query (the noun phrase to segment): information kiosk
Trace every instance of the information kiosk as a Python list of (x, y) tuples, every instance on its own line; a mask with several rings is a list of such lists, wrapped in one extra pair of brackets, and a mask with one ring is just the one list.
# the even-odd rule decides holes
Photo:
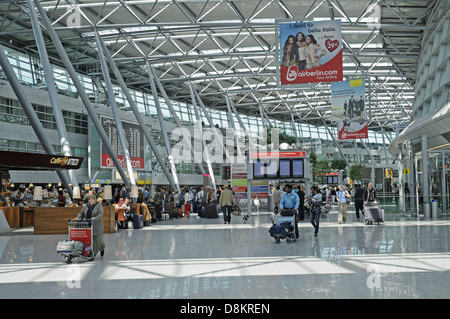
[(258, 181), (267, 181), (273, 185), (282, 184), (303, 184), (305, 188), (305, 193), (308, 193), (311, 186), (311, 174), (310, 155), (308, 150), (278, 150), (276, 151), (252, 151), (249, 155), (247, 196), (249, 211), (251, 210), (252, 192), (254, 184), (258, 184)]

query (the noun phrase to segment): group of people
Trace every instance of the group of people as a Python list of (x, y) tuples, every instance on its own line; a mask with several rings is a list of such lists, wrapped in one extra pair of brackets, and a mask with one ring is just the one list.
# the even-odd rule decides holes
[(362, 117), (364, 113), (365, 103), (363, 98), (361, 95), (359, 100), (356, 100), (353, 95), (352, 95), (348, 103), (345, 99), (343, 109), (344, 107), (344, 115), (348, 115), (350, 120), (356, 115), (358, 117)]
[(314, 68), (320, 66), (320, 57), (326, 54), (326, 50), (319, 45), (316, 40), (312, 34), (310, 34), (305, 37), (305, 34), (299, 31), (294, 38), (294, 35), (289, 35), (282, 49), (283, 55), (281, 64), (285, 67), (289, 68), (290, 66), (297, 65), (299, 70), (305, 70)]
[[(318, 236), (319, 228), (320, 215), (322, 212), (322, 205), (326, 203), (338, 203), (339, 212), (338, 215), (338, 224), (346, 223), (347, 219), (347, 211), (351, 201), (351, 191), (342, 185), (337, 188), (325, 187), (321, 189), (315, 186), (311, 187), (309, 194), (305, 194), (302, 187), (297, 185), (292, 186), (288, 184), (281, 187), (279, 184), (273, 192), (274, 213), (279, 213), (282, 215), (290, 214), (293, 210), (296, 216), (295, 231), (296, 236), (298, 239), (298, 220), (304, 220), (305, 212), (309, 212), (309, 218), (310, 222), (314, 228), (314, 236)], [(355, 192), (354, 196), (355, 200), (356, 218), (360, 219), (360, 213), (364, 215), (364, 205), (376, 205), (378, 200), (378, 194), (372, 183), (368, 183), (367, 188), (362, 188), (361, 185), (355, 185)]]

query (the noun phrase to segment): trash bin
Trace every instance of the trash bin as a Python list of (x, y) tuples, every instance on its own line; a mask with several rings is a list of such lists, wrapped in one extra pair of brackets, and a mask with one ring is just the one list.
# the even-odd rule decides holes
[(432, 201), (431, 199), (431, 212), (432, 218), (438, 218), (440, 214), (438, 205), (438, 201), (437, 199), (433, 199)]

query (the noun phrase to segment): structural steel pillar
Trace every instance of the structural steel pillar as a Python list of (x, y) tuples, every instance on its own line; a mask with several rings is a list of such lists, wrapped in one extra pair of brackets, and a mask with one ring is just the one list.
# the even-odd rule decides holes
[(136, 186), (133, 169), (128, 148), (128, 143), (124, 134), (124, 131), (116, 102), (109, 72), (105, 59), (102, 46), (100, 42), (100, 38), (98, 34), (97, 30), (94, 31), (96, 42), (97, 42), (98, 56), (101, 66), (102, 71), (106, 86), (109, 100), (115, 122), (118, 135), (123, 154), (126, 167), (128, 172), (130, 183), (132, 186)]
[[(189, 81), (189, 85), (192, 103), (194, 108), (194, 112), (196, 117), (196, 121), (198, 126), (200, 137), (202, 141), (203, 148), (203, 152), (201, 153), (205, 154), (207, 167), (211, 178), (211, 183), (213, 184), (214, 190), (215, 191), (217, 190), (216, 186), (214, 174), (210, 157), (209, 150), (203, 137), (203, 129), (202, 122), (200, 119), (196, 101), (191, 83)], [(202, 155), (202, 159), (203, 161), (203, 157)]]
[(86, 93), (79, 79), (77, 74), (70, 61), (58, 36), (52, 26), (44, 10), (38, 0), (35, 0), (35, 4), (41, 16), (44, 25), (56, 48), (61, 59), (75, 86), (76, 87), (92, 121), (98, 132), (100, 137), (120, 175), (126, 186), (130, 186), (129, 181), (120, 163), (108, 138)]
[[(14, 91), (24, 111), (27, 116), (34, 131), (40, 142), (47, 154), (56, 155), (55, 150), (54, 150), (48, 137), (45, 133), (44, 129), (38, 117), (35, 112), (29, 99), (22, 87), (1, 46), (0, 47), (0, 63), (1, 67), (8, 79), (10, 84)], [(55, 170), (61, 180), (70, 197), (73, 198), (72, 188), (69, 187), (70, 181), (67, 171)]]
[[(48, 90), (48, 92), (54, 115), (57, 128), (60, 140), (61, 148), (65, 156), (72, 156), (70, 144), (62, 112), (58, 100), (58, 96), (54, 77), (47, 53), (47, 51), (42, 33), (39, 24), (32, 0), (27, 0), (29, 9), (32, 26), (41, 61), (44, 72), (44, 75)], [(68, 170), (73, 186), (78, 186), (78, 180), (76, 170)]]
[[(189, 82), (189, 86), (190, 85), (195, 97), (197, 100), (211, 127), (216, 137), (222, 136), (219, 133), (212, 120), (198, 93), (193, 87), (191, 82)], [(235, 162), (234, 161), (234, 160), (230, 155), (226, 147), (223, 142), (223, 139), (219, 140), (219, 141), (229, 163)]]
[(162, 113), (156, 88), (155, 83), (153, 79), (153, 75), (148, 60), (146, 61), (148, 72), (149, 80), (151, 87), (152, 93), (154, 98), (155, 106), (157, 110), (160, 127), (164, 140), (167, 156), (171, 170), (173, 179), (175, 186), (179, 193), (181, 192), (173, 156), (172, 156), (170, 143), (164, 121), (163, 113)]
[(242, 155), (241, 150), (239, 145), (238, 136), (235, 131), (236, 131), (235, 125), (232, 114), (229, 98), (226, 94), (225, 97), (225, 98), (227, 106), (228, 116), (230, 125), (234, 132), (234, 135), (235, 143), (237, 151), (237, 155), (238, 155), (240, 159)]
[[(178, 117), (178, 116), (173, 108), (172, 104), (165, 91), (162, 85), (153, 68), (151, 67), (153, 78), (156, 84), (166, 103), (176, 123), (178, 128), (181, 130), (182, 126)], [(203, 166), (201, 162), (200, 163), (196, 163), (202, 175), (206, 174), (206, 173)], [(192, 156), (192, 158), (195, 158), (195, 154), (194, 149), (190, 142), (187, 146), (188, 146)]]
[(159, 152), (159, 151), (151, 136), (146, 127), (146, 125), (127, 87), (119, 70), (107, 48), (104, 43), (100, 36), (99, 41), (103, 48), (103, 52), (122, 90), (125, 95), (130, 106), (138, 122), (141, 127), (146, 138), (162, 169), (172, 188), (174, 189), (176, 188), (171, 176), (166, 167), (163, 159)]

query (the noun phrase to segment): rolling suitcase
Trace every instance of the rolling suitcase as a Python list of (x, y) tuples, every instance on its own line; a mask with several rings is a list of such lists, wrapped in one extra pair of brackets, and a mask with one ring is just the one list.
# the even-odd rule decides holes
[(207, 219), (211, 219), (220, 217), (218, 215), (216, 204), (210, 204), (206, 206), (206, 215)]
[(377, 206), (375, 205), (368, 205), (364, 207), (364, 218), (365, 224), (370, 225), (376, 223), (379, 225), (380, 222), (384, 222), (384, 211)]
[(134, 214), (132, 215), (133, 229), (138, 229), (143, 227), (143, 216), (138, 214)]

